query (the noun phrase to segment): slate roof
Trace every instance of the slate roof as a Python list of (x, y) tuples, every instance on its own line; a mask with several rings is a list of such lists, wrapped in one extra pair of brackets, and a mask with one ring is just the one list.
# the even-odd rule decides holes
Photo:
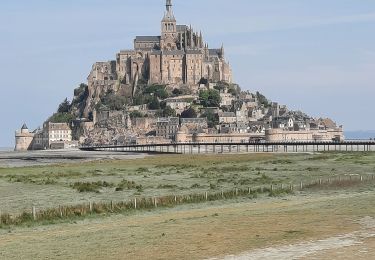
[(218, 55), (222, 52), (221, 51), (220, 49), (209, 49), (209, 55), (212, 56), (220, 56)]
[(176, 25), (176, 28), (177, 32), (183, 32), (188, 30), (190, 28), (186, 25)]
[(138, 42), (159, 42), (161, 37), (159, 36), (136, 36), (136, 37), (135, 41)]
[(186, 50), (186, 54), (202, 54), (202, 51), (198, 50)]
[(166, 50), (168, 51), (163, 51), (163, 54), (168, 55), (184, 55), (184, 51), (180, 50), (169, 50), (171, 51)]

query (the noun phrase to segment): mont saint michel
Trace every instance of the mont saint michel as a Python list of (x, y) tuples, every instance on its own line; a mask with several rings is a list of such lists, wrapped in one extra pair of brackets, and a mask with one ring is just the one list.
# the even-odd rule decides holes
[(294, 1), (154, 0), (56, 1), (35, 0), (31, 1), (0, 1), (0, 54), (1, 81), (0, 110), (2, 114), (0, 129), (0, 260), (68, 259), (90, 260), (207, 260), (375, 259), (375, 140), (369, 136), (357, 137), (349, 132), (372, 125), (375, 58), (375, 1), (334, 0)]
[(225, 59), (225, 45), (212, 49), (201, 31), (195, 30), (189, 25), (178, 24), (171, 0), (167, 0), (161, 21), (159, 36), (135, 36), (132, 50), (121, 50), (115, 55), (117, 59), (93, 64), (86, 83), (82, 83), (74, 92), (74, 96), (71, 102), (67, 99), (59, 105), (58, 110), (36, 130), (29, 130), (26, 124), (16, 134), (16, 150), (32, 150), (76, 147), (80, 145), (104, 145), (149, 144), (205, 142), (240, 142), (245, 143), (257, 141), (344, 141), (343, 128), (328, 118), (314, 118), (301, 111), (294, 111), (285, 106), (269, 100), (259, 92), (243, 91), (239, 85), (234, 82), (229, 61)]

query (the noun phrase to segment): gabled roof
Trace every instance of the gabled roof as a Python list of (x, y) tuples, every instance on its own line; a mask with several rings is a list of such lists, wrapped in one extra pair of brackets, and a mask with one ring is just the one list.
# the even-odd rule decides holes
[(209, 49), (209, 55), (212, 56), (219, 56), (221, 52), (221, 50), (219, 49)]
[(203, 54), (201, 50), (186, 50), (186, 54)]
[(177, 32), (183, 32), (188, 30), (190, 28), (186, 25), (176, 25), (176, 28)]
[(180, 50), (167, 50), (162, 52), (164, 53), (162, 54), (167, 55), (184, 55), (184, 51)]
[(25, 130), (28, 129), (27, 125), (24, 123), (21, 129), (21, 130)]
[(135, 41), (138, 42), (159, 42), (161, 37), (159, 36), (136, 36), (136, 37)]

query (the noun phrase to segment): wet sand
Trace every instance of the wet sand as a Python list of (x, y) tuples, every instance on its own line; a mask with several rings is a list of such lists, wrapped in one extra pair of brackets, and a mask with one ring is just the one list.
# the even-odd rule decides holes
[(117, 160), (134, 159), (143, 158), (148, 155), (143, 154), (133, 153), (105, 152), (93, 152), (81, 151), (77, 149), (70, 149), (68, 150), (54, 150), (32, 151), (23, 152), (5, 151), (0, 151), (0, 168), (16, 167), (20, 167), (35, 166), (56, 164), (63, 163), (77, 163), (89, 161), (102, 160)]

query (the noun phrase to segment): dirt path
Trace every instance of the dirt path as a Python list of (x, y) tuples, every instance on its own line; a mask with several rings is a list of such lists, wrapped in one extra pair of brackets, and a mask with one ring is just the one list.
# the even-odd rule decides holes
[[(228, 256), (223, 258), (223, 260), (261, 260), (265, 259), (269, 260), (292, 259), (338, 259), (333, 255), (339, 252), (351, 252), (350, 255), (347, 254), (348, 259), (353, 259), (354, 256), (361, 254), (361, 259), (374, 259), (375, 255), (371, 248), (362, 247), (371, 241), (369, 239), (375, 238), (375, 219), (371, 217), (367, 217), (360, 220), (361, 230), (349, 234), (332, 237), (327, 239), (308, 242), (278, 247), (271, 247), (263, 249), (259, 249), (255, 250), (235, 256)], [(356, 247), (357, 251), (348, 249), (351, 247)], [(219, 258), (214, 258), (212, 260), (216, 260)], [(342, 255), (339, 259), (343, 259)]]

